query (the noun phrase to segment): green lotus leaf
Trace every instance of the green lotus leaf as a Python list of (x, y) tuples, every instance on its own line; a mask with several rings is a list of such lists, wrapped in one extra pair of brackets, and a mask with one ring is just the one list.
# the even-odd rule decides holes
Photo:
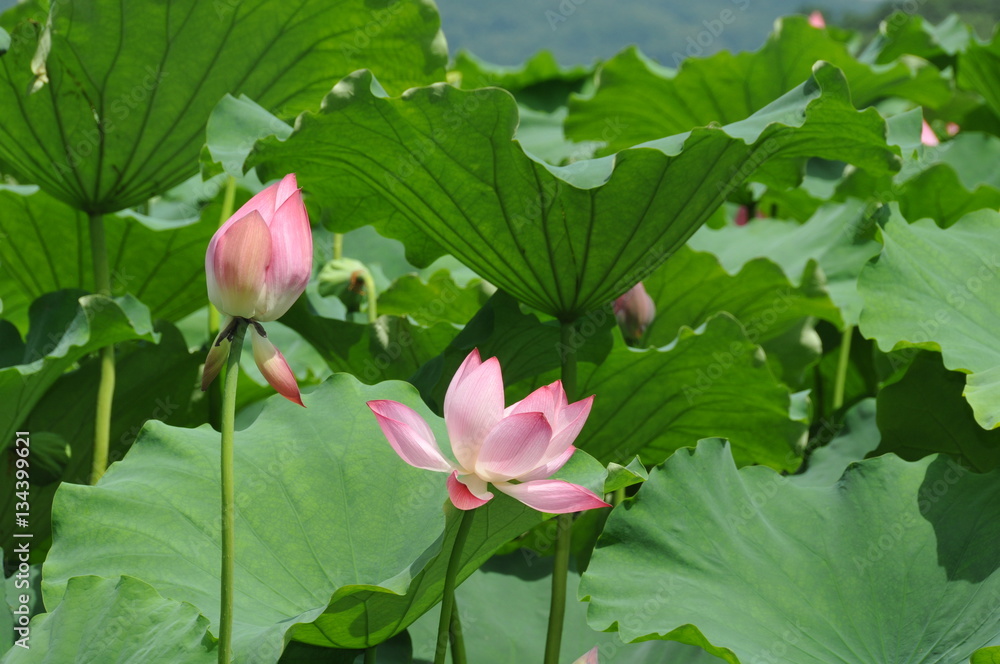
[(635, 497), (614, 509), (581, 584), (580, 597), (590, 601), (589, 622), (596, 629), (616, 629), (626, 642), (661, 638), (696, 645), (732, 664), (768, 661), (778, 664), (827, 664), (838, 660), (855, 664), (953, 664), (967, 660), (977, 648), (1000, 644), (1000, 619), (994, 607), (1000, 583), (993, 543), (1000, 535), (1000, 475), (976, 475), (946, 457), (933, 456), (913, 463), (888, 455), (852, 464), (838, 481), (805, 487), (762, 466), (737, 469), (727, 444), (711, 439), (676, 454), (652, 472)]

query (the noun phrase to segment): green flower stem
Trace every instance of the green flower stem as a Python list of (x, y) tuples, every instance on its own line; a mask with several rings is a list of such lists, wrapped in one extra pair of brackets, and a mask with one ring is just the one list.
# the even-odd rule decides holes
[(457, 575), (460, 567), (462, 550), (470, 532), (475, 510), (468, 510), (462, 512), (462, 517), (449, 560), (446, 573), (435, 653), (434, 664), (444, 664), (450, 636), (450, 630), (455, 603), (454, 593), (456, 585)]
[[(573, 514), (560, 514), (557, 518), (557, 523), (549, 618), (544, 658), (544, 664), (558, 664), (564, 623), (567, 583)], [(561, 330), (561, 380), (568, 399), (571, 403), (576, 396), (576, 378), (577, 372), (576, 357), (573, 343), (574, 327), (573, 322), (562, 321)]]
[(376, 656), (377, 646), (371, 646), (365, 650), (364, 657), (364, 664), (376, 664)]
[(839, 352), (837, 371), (835, 379), (833, 396), (832, 397), (832, 405), (834, 410), (838, 409), (843, 405), (844, 401), (847, 374), (849, 365), (851, 345), (854, 330), (853, 326), (848, 326), (845, 330), (842, 337), (842, 341)]
[(624, 487), (618, 489), (613, 492), (611, 502), (613, 506), (616, 506), (625, 500), (626, 494)]
[(544, 664), (558, 664), (564, 623), (568, 572), (573, 514), (559, 514), (557, 518), (557, 531), (556, 535), (549, 618), (544, 660)]
[(247, 324), (246, 319), (237, 319), (233, 335), (225, 379), (221, 425), (221, 501), (222, 535), (221, 600), (218, 660), (219, 664), (230, 664), (232, 645), (235, 546), (234, 433), (239, 365)]
[(450, 635), (452, 658), (452, 664), (467, 664), (464, 642), (464, 637), (457, 602), (453, 607), (451, 614)]
[(339, 233), (333, 233), (333, 260), (340, 260), (343, 256), (343, 234)]
[[(108, 463), (111, 419), (116, 376), (114, 346), (110, 345), (100, 349), (100, 361), (101, 373), (97, 393), (91, 484), (95, 484), (105, 472)], [(110, 272), (107, 254), (103, 216), (99, 213), (90, 213), (89, 220), (92, 259), (94, 272), (95, 290), (98, 294), (110, 297), (111, 293)]]
[(373, 276), (366, 266), (364, 270), (363, 275), (365, 282), (364, 286), (367, 297), (367, 312), (369, 324), (375, 324), (378, 318), (377, 311), (377, 293)]

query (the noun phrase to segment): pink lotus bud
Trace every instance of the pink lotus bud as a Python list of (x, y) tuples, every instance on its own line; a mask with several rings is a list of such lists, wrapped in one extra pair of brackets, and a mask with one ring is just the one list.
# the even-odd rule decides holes
[(275, 320), (286, 312), (305, 289), (312, 272), (312, 240), (310, 223), (294, 174), (288, 174), (280, 182), (266, 188), (254, 196), (222, 225), (212, 238), (206, 254), (206, 273), (209, 299), (228, 319), (210, 350), (203, 370), (202, 390), (206, 389), (219, 373), (230, 352), (230, 342), (237, 318), (249, 320), (253, 354), (258, 367), (270, 385), (293, 402), (303, 405), (294, 375), (280, 352), (269, 340), (260, 322)]
[(955, 136), (960, 130), (960, 125), (954, 122), (948, 122), (945, 129), (948, 136)]
[(815, 10), (809, 15), (808, 20), (809, 24), (813, 27), (819, 29), (826, 29), (826, 24), (825, 19), (821, 11)]
[(550, 513), (568, 513), (610, 506), (585, 487), (560, 480), (547, 479), (564, 465), (575, 451), (574, 442), (589, 415), (593, 397), (570, 404), (559, 380), (536, 390), (523, 400), (505, 408), (503, 378), (498, 360), (493, 357), (482, 363), (478, 350), (473, 350), (456, 372), (445, 396), (444, 417), (456, 463), (444, 457), (431, 429), (417, 412), (402, 404), (388, 399), (367, 402), (389, 443), (405, 462), (415, 467), (449, 474), (447, 485), (451, 502), (460, 510), (470, 510), (485, 504), (494, 497), (489, 485), (534, 509)]
[(644, 288), (643, 283), (639, 282), (624, 294), (615, 300), (613, 307), (616, 318), (626, 338), (633, 339), (640, 339), (647, 328), (652, 322), (656, 316), (655, 304)]
[(576, 660), (573, 664), (599, 664), (598, 653), (599, 655), (599, 649), (596, 645), (594, 648)]
[(921, 143), (926, 146), (938, 146), (940, 141), (926, 120), (922, 120)]
[(288, 174), (280, 182), (266, 188), (254, 196), (222, 225), (212, 238), (206, 256), (206, 270), (209, 299), (222, 314), (263, 322), (275, 320), (285, 313), (305, 289), (312, 272), (312, 235), (308, 217), (294, 174)]

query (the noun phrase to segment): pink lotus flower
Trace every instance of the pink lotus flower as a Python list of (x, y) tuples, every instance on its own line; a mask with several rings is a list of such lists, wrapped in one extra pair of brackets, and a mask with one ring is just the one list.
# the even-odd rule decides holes
[(473, 350), (458, 369), (449, 386), (444, 402), (444, 418), (456, 464), (443, 455), (429, 426), (415, 411), (396, 401), (376, 400), (368, 403), (389, 443), (404, 461), (417, 468), (449, 473), (447, 485), (451, 501), (458, 509), (469, 510), (482, 506), (493, 498), (489, 485), (536, 510), (552, 513), (567, 513), (609, 506), (589, 489), (565, 481), (547, 479), (567, 462), (575, 450), (573, 443), (589, 415), (593, 397), (569, 404), (560, 381), (537, 389), (523, 400), (504, 409), (504, 387), (499, 363), (495, 356), (482, 363), (478, 350)]
[(624, 335), (631, 339), (640, 339), (647, 328), (652, 322), (656, 316), (655, 304), (645, 289), (641, 281), (614, 301), (613, 310)]
[(576, 660), (573, 664), (599, 664), (598, 653), (599, 655), (599, 649), (596, 645), (595, 647)]
[(208, 355), (203, 373), (202, 390), (206, 389), (218, 374), (229, 354), (230, 343), (237, 319), (248, 320), (255, 362), (269, 384), (285, 397), (302, 405), (295, 377), (284, 358), (267, 337), (261, 322), (276, 320), (287, 311), (305, 289), (312, 271), (312, 239), (309, 219), (294, 174), (288, 174), (280, 182), (266, 188), (254, 196), (222, 225), (211, 240), (206, 255), (206, 273), (209, 299), (227, 318)]
[(926, 146), (937, 146), (940, 142), (937, 136), (925, 118), (922, 122), (921, 139), (921, 143)]
[(809, 15), (808, 20), (809, 24), (813, 27), (818, 29), (822, 29), (826, 28), (826, 24), (825, 19), (821, 11), (815, 10)]

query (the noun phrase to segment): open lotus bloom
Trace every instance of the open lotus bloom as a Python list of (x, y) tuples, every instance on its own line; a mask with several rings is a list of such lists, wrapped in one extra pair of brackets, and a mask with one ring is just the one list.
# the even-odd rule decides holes
[(630, 339), (640, 339), (647, 328), (652, 322), (656, 316), (655, 304), (645, 289), (643, 283), (639, 282), (628, 291), (614, 301), (613, 310), (624, 335)]
[(284, 314), (304, 291), (312, 272), (312, 239), (309, 218), (293, 173), (254, 196), (222, 225), (212, 238), (206, 254), (206, 273), (209, 299), (227, 319), (208, 354), (202, 380), (203, 391), (214, 380), (229, 355), (230, 341), (234, 325), (239, 318), (249, 320), (254, 359), (265, 379), (282, 395), (302, 405), (295, 377), (282, 355), (267, 337), (261, 322), (272, 321)]
[(404, 461), (415, 467), (449, 474), (447, 485), (451, 501), (460, 510), (471, 510), (494, 498), (488, 484), (536, 510), (552, 513), (567, 513), (609, 506), (598, 496), (584, 487), (561, 480), (547, 479), (567, 462), (575, 450), (573, 443), (589, 415), (593, 397), (569, 404), (560, 380), (538, 389), (522, 400), (505, 409), (501, 368), (495, 356), (482, 363), (478, 350), (472, 350), (453, 378), (445, 397), (444, 418), (456, 464), (443, 455), (429, 426), (415, 411), (396, 401), (382, 400), (368, 402), (390, 444)]

